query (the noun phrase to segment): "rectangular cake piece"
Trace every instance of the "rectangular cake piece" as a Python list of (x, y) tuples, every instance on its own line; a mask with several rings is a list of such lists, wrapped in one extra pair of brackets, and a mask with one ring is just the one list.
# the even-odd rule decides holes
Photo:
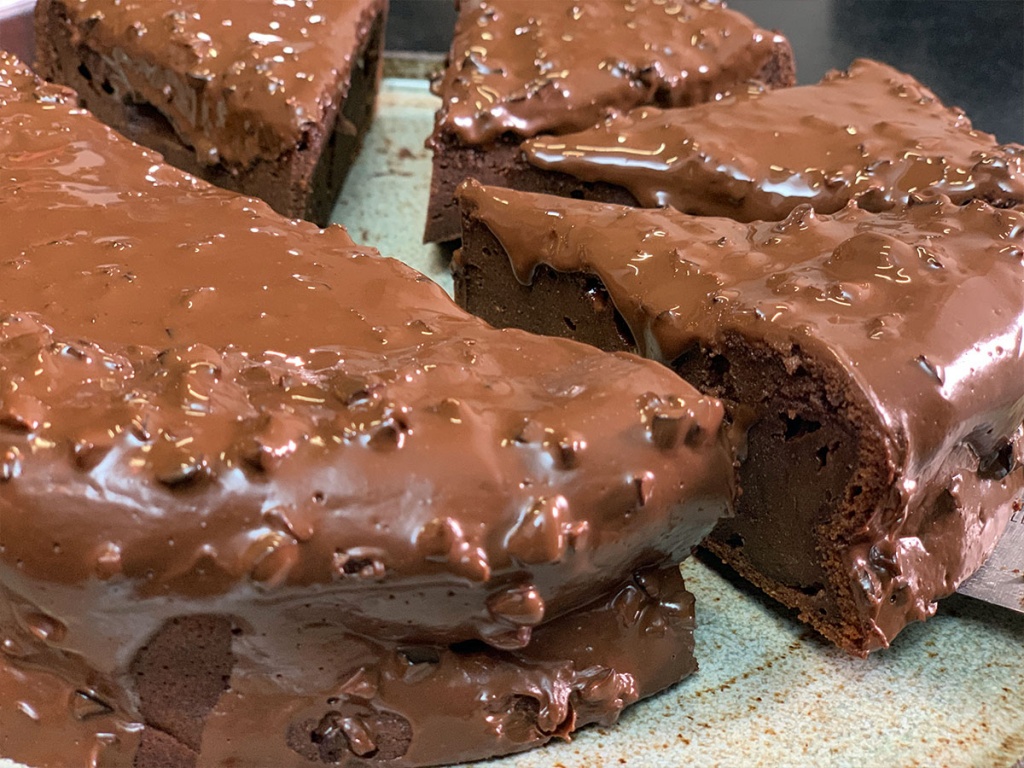
[(569, 341), (495, 329), (457, 307), (440, 286), (407, 266), (354, 243), (342, 228), (286, 219), (259, 201), (219, 189), (167, 165), (79, 108), (74, 91), (39, 79), (0, 50), (0, 619), (0, 755), (39, 768), (364, 765), (417, 766), (448, 764), (526, 750), (593, 722), (611, 726), (624, 708), (693, 672), (693, 605), (677, 566), (730, 508), (734, 490), (733, 456), (722, 431), (724, 408), (655, 363)]
[(996, 136), (974, 129), (962, 110), (944, 106), (935, 94), (909, 75), (873, 60), (856, 60), (846, 72), (832, 71), (819, 84), (778, 90), (753, 87), (716, 102), (678, 109), (642, 108), (565, 136), (542, 136), (524, 142), (513, 172), (517, 188), (575, 197), (583, 196), (650, 207), (670, 206), (691, 214), (724, 216), (743, 221), (784, 219), (798, 204), (810, 203), (818, 213), (835, 213), (855, 197), (862, 208), (878, 212), (907, 201), (909, 195), (933, 188), (959, 204), (978, 198), (1003, 208), (1024, 202), (1024, 147), (1017, 144), (998, 146)]
[(739, 444), (741, 493), (735, 518), (721, 522), (705, 546), (834, 642), (858, 655), (886, 646), (908, 622), (926, 618), (987, 557), (1021, 498), (1024, 476), (1018, 462), (1024, 401), (1024, 212), (996, 209), (979, 200), (959, 207), (943, 196), (931, 195), (878, 215), (851, 205), (829, 217), (802, 205), (781, 223), (751, 223), (545, 196), (469, 184), (461, 190), (465, 234), (454, 264), (458, 302), (492, 323), (585, 340), (607, 349), (631, 349), (667, 364), (700, 389), (726, 400), (735, 426), (746, 435)]
[(795, 81), (792, 51), (785, 37), (757, 27), (751, 20), (715, 1), (604, 0), (595, 4), (561, 0), (462, 0), (447, 67), (435, 89), (442, 99), (429, 145), (435, 154), (425, 239), (428, 243), (451, 240), (459, 237), (459, 212), (453, 193), (466, 177), (504, 186), (517, 186), (511, 176), (522, 140), (542, 134), (561, 134), (586, 128), (612, 114), (644, 105), (681, 106), (717, 99), (756, 78), (770, 86), (789, 86)]
[(222, 187), (265, 200), (280, 213), (326, 226), (346, 175), (372, 119), (381, 70), (381, 53), (388, 0), (306, 0), (300, 3), (269, 0), (147, 0), (138, 3), (113, 0), (40, 0), (36, 7), (37, 69), (44, 77), (75, 88), (84, 106), (124, 135), (163, 154), (167, 162)]

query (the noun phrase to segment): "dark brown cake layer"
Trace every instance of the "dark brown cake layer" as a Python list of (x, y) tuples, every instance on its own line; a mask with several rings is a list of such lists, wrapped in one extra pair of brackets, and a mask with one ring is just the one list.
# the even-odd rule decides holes
[(453, 195), (458, 184), (468, 177), (505, 185), (512, 150), (522, 139), (541, 134), (561, 134), (591, 126), (611, 114), (644, 105), (681, 106), (716, 99), (756, 78), (772, 86), (791, 86), (795, 80), (791, 47), (784, 37), (759, 28), (749, 19), (722, 4), (686, 0), (666, 4), (655, 0), (610, 0), (596, 4), (541, 0), (466, 0), (459, 4), (459, 16), (447, 67), (436, 89), (443, 100), (429, 144), (434, 150), (434, 166), (425, 238), (430, 243), (459, 237), (459, 212)]
[(88, 109), (124, 135), (163, 154), (167, 162), (225, 188), (263, 199), (280, 213), (326, 225), (343, 182), (372, 119), (380, 75), (386, 0), (331, 0), (299, 9), (265, 0), (206, 0), (185, 4), (177, 0), (127, 4), (106, 0), (72, 3), (61, 0), (45, 0), (36, 6), (37, 67), (46, 78), (74, 87)]
[(670, 206), (691, 214), (724, 216), (742, 221), (783, 220), (798, 204), (811, 204), (818, 213), (835, 213), (856, 197), (861, 207), (878, 212), (906, 202), (910, 194), (933, 189), (960, 203), (979, 198), (1003, 208), (1024, 202), (1024, 147), (1014, 144), (998, 146), (995, 136), (974, 129), (962, 110), (947, 107), (913, 77), (875, 61), (857, 60), (846, 72), (830, 72), (820, 84), (779, 90), (752, 87), (717, 102), (679, 109), (642, 108), (570, 135), (539, 137), (523, 143), (523, 155), (533, 167), (552, 174), (549, 190), (536, 180), (529, 189), (560, 195), (569, 175), (579, 183), (612, 187), (646, 207)]
[(985, 560), (1021, 499), (1024, 475), (1018, 463), (1024, 402), (1024, 214), (975, 202), (959, 207), (943, 196), (914, 197), (912, 206), (874, 215), (852, 205), (833, 216), (818, 215), (804, 205), (780, 223), (741, 224), (732, 220), (598, 204), (467, 184), (462, 193), (465, 221), (464, 242), (454, 262), (457, 300), (492, 323), (590, 341), (608, 349), (633, 349), (667, 364), (707, 393), (723, 398), (746, 438), (741, 446), (740, 493), (736, 517), (719, 524), (706, 546), (838, 644), (858, 655), (887, 645), (906, 623), (931, 616), (937, 599), (949, 594)]
[[(688, 596), (672, 569), (728, 509), (733, 489), (732, 456), (721, 435), (722, 408), (652, 362), (518, 332), (499, 332), (461, 310), (423, 275), (353, 243), (339, 226), (322, 229), (275, 215), (264, 203), (219, 190), (161, 163), (158, 155), (126, 141), (79, 107), (73, 91), (40, 82), (15, 59), (0, 57), (0, 420), (0, 753), (33, 765), (165, 765), (168, 761), (281, 766), (305, 764), (307, 753), (410, 767), (522, 750), (588, 722), (612, 722), (624, 705), (673, 682), (692, 668)], [(587, 643), (559, 646), (566, 633)]]

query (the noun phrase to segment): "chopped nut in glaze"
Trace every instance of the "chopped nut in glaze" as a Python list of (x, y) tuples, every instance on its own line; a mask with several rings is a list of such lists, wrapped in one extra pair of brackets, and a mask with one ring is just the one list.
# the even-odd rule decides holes
[[(159, 156), (128, 142), (77, 107), (73, 92), (41, 82), (14, 58), (0, 53), (0, 648), (0, 741), (4, 754), (34, 766), (132, 765), (135, 753), (170, 735), (150, 723), (154, 691), (182, 685), (160, 654), (182, 653), (191, 671), (216, 652), (196, 720), (174, 737), (208, 764), (304, 765), (307, 759), (350, 760), (377, 750), (397, 767), (449, 762), (526, 749), (588, 722), (612, 723), (624, 706), (692, 672), (692, 604), (674, 566), (729, 507), (732, 491), (731, 455), (722, 438), (697, 446), (652, 438), (650, 422), (654, 402), (675, 403), (685, 422), (718, 432), (723, 409), (656, 364), (516, 332), (498, 331), (464, 312), (423, 275), (352, 242), (344, 231), (281, 218), (262, 203), (216, 189), (161, 163)], [(652, 568), (671, 588), (640, 600), (651, 627), (609, 622), (614, 599)], [(523, 718), (515, 696), (525, 697), (543, 717)], [(438, 720), (459, 723), (457, 742)], [(645, 477), (643, 505), (634, 480)]]
[(845, 72), (831, 72), (817, 85), (771, 90), (753, 85), (720, 101), (679, 109), (640, 108), (580, 132), (558, 137), (539, 137), (523, 143), (524, 158), (540, 169), (562, 172), (588, 182), (604, 182), (626, 188), (644, 207), (672, 207), (692, 214), (725, 216), (743, 221), (784, 219), (798, 204), (811, 204), (818, 213), (835, 213), (856, 197), (863, 208), (878, 211), (906, 202), (909, 195), (932, 189), (943, 193), (959, 204), (978, 197), (1005, 208), (1024, 201), (1024, 147), (1014, 144), (998, 146), (995, 136), (974, 129), (962, 110), (945, 107), (932, 92), (910, 76), (875, 61), (858, 60)]
[[(934, 614), (937, 599), (952, 593), (989, 555), (1024, 490), (1024, 473), (1018, 460), (1024, 396), (1024, 211), (998, 209), (978, 200), (959, 206), (937, 192), (911, 196), (911, 205), (873, 214), (851, 203), (834, 215), (820, 215), (804, 204), (780, 222), (741, 223), (727, 218), (691, 216), (677, 211), (629, 208), (483, 186), (470, 181), (459, 191), (466, 224), (483, 228), (503, 246), (519, 283), (530, 285), (542, 265), (560, 274), (586, 274), (598, 277), (642, 354), (676, 367), (719, 358), (726, 370), (730, 353), (755, 355), (761, 368), (735, 375), (735, 392), (761, 393), (755, 375), (778, 368), (794, 378), (816, 379), (817, 413), (831, 413), (848, 447), (873, 446), (870, 484), (863, 453), (850, 455), (851, 478), (846, 486), (828, 489), (827, 515), (844, 504), (874, 499), (862, 522), (802, 551), (792, 540), (782, 543), (781, 568), (793, 574), (798, 563), (811, 563), (804, 586), (825, 590), (818, 561), (829, 562), (836, 593), (848, 595), (847, 620), (856, 633), (844, 636), (817, 614), (804, 618), (856, 654), (883, 647), (908, 623)], [(652, 437), (659, 445), (674, 446), (684, 430), (671, 422), (680, 409), (668, 408), (651, 418)], [(457, 283), (477, 251), (465, 242), (455, 261)], [(735, 397), (733, 419), (748, 421), (743, 409), (759, 406)], [(792, 433), (822, 429), (826, 423), (803, 424), (793, 415)], [(721, 530), (744, 521), (745, 486), (735, 519), (722, 522)], [(810, 475), (824, 469), (829, 456), (812, 457)], [(546, 310), (521, 298), (531, 319)], [(794, 469), (775, 462), (775, 474), (784, 477)], [(790, 500), (808, 492), (804, 487), (788, 490)], [(758, 535), (778, 534), (751, 524)], [(751, 513), (771, 520), (768, 509)], [(689, 373), (703, 372), (700, 362)]]
[[(275, 159), (299, 146), (310, 127), (321, 124), (351, 72), (356, 44), (378, 10), (381, 0), (170, 0), (161, 3), (144, 0), (81, 0), (61, 3), (75, 45), (102, 57), (112, 75), (107, 87), (130, 102), (150, 105), (167, 119), (182, 142), (193, 148), (199, 162), (212, 166), (219, 163), (238, 172), (260, 159)], [(36, 11), (41, 20), (47, 17), (42, 7)]]
[(760, 74), (772, 60), (777, 48), (789, 46), (784, 37), (762, 29), (716, 0), (602, 0), (596, 3), (573, 0), (462, 0), (448, 67), (437, 87), (443, 101), (434, 132), (456, 136), (462, 145), (485, 145), (508, 133), (521, 138), (544, 133), (564, 133), (590, 126), (612, 112), (627, 110), (645, 104), (681, 106), (718, 98)]

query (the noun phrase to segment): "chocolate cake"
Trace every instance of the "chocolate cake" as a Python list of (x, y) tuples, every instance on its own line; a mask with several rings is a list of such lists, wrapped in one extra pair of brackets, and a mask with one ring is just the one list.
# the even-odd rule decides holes
[(878, 62), (858, 59), (846, 72), (831, 71), (819, 84), (772, 91), (756, 85), (720, 101), (681, 109), (640, 108), (582, 131), (559, 137), (543, 136), (524, 142), (522, 156), (537, 171), (516, 170), (518, 188), (579, 197), (583, 189), (612, 201), (651, 207), (670, 206), (688, 213), (731, 217), (740, 221), (783, 220), (798, 204), (811, 204), (818, 213), (835, 213), (856, 197), (862, 208), (878, 212), (906, 202), (910, 194), (928, 189), (938, 190), (960, 204), (979, 198), (1003, 208), (1024, 202), (1024, 146), (1013, 144), (998, 146), (995, 136), (974, 129), (962, 110), (947, 107), (914, 78)]
[(705, 543), (708, 548), (835, 643), (858, 655), (886, 646), (908, 622), (926, 618), (988, 555), (1021, 499), (1024, 477), (1019, 461), (1024, 402), (1024, 211), (996, 209), (979, 200), (959, 207), (940, 194), (911, 195), (910, 206), (873, 214), (851, 204), (831, 217), (800, 205), (783, 222), (744, 224), (725, 218), (695, 217), (674, 211), (631, 208), (469, 185), (462, 189), (465, 234), (454, 264), (458, 302), (493, 323), (584, 340), (607, 349), (634, 350), (666, 364), (703, 391), (724, 399), (739, 440), (741, 493), (735, 518), (721, 522)]
[(150, 0), (128, 3), (117, 0), (40, 0), (36, 7), (37, 69), (42, 76), (76, 88), (83, 106), (130, 139), (160, 152), (168, 162), (214, 184), (265, 200), (280, 213), (326, 226), (346, 175), (372, 119), (379, 80), (387, 0), (304, 0), (300, 3), (269, 0)]
[(715, 1), (604, 0), (598, 4), (545, 0), (462, 0), (447, 67), (435, 90), (443, 100), (428, 145), (435, 153), (425, 238), (427, 242), (452, 240), (459, 236), (459, 211), (453, 193), (465, 178), (525, 189), (518, 176), (524, 169), (516, 160), (522, 140), (541, 134), (561, 134), (589, 127), (609, 115), (644, 105), (681, 106), (718, 99), (755, 77), (770, 86), (790, 86), (795, 80), (792, 51), (785, 37), (759, 28), (749, 19)]
[(623, 708), (692, 672), (693, 605), (676, 565), (728, 509), (733, 490), (732, 454), (721, 435), (722, 408), (655, 363), (515, 331), (498, 331), (459, 309), (439, 287), (406, 266), (353, 243), (343, 230), (282, 218), (259, 201), (222, 191), (162, 163), (157, 155), (121, 138), (79, 107), (74, 92), (38, 80), (12, 57), (0, 54), (0, 507), (0, 754), (33, 766), (352, 765), (419, 766), (525, 750), (592, 722), (611, 724)]

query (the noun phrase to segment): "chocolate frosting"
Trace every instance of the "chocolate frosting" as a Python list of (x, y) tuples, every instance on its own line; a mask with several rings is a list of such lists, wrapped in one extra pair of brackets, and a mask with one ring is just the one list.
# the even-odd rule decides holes
[(194, 149), (199, 162), (238, 170), (249, 167), (258, 159), (275, 159), (301, 145), (310, 128), (321, 124), (337, 100), (344, 98), (356, 46), (374, 20), (383, 0), (172, 0), (166, 3), (143, 0), (79, 0), (62, 3), (72, 29), (72, 41), (102, 57), (114, 75), (109, 86), (128, 100), (149, 105), (165, 116), (181, 140)]
[[(719, 431), (723, 409), (656, 364), (490, 326), (458, 309), (437, 285), (403, 265), (353, 243), (343, 229), (283, 219), (260, 202), (225, 193), (161, 163), (160, 157), (117, 136), (77, 106), (73, 91), (41, 83), (13, 58), (0, 53), (0, 499), (0, 752), (38, 766), (84, 764), (94, 752), (123, 765), (146, 722), (129, 671), (138, 649), (172, 618), (197, 614), (224, 617), (242, 634), (227, 639), (236, 658), (228, 689), (211, 711), (199, 762), (260, 756), (278, 766), (304, 762), (283, 740), (290, 719), (328, 705), (358, 708), (340, 684), (360, 671), (404, 681), (400, 649), (412, 645), (454, 655), (421, 687), (392, 682), (370, 697), (375, 712), (410, 723), (413, 741), (396, 765), (420, 765), (521, 749), (572, 729), (556, 728), (511, 741), (499, 738), (509, 678), (526, 674), (536, 698), (568, 695), (598, 681), (571, 660), (601, 656), (604, 672), (628, 676), (592, 695), (586, 720), (611, 721), (623, 704), (665, 686), (689, 670), (680, 662), (667, 673), (628, 659), (651, 633), (624, 629), (605, 646), (597, 634), (549, 668), (554, 649), (532, 656), (531, 631), (557, 621), (591, 621), (578, 611), (605, 611), (641, 572), (680, 561), (726, 510), (732, 493), (731, 458)], [(682, 585), (635, 594), (631, 604), (680, 617), (665, 641), (682, 656), (688, 630)], [(496, 712), (436, 707), (448, 689), (495, 701)], [(464, 674), (473, 659), (445, 648), (466, 641), (505, 672)], [(431, 735), (445, 718), (466, 728), (447, 744)], [(90, 717), (73, 719), (72, 705), (89, 709)]]
[(810, 203), (818, 213), (835, 213), (856, 197), (864, 208), (879, 211), (907, 201), (910, 193), (934, 188), (959, 204), (978, 197), (1005, 207), (1024, 201), (1024, 147), (1014, 144), (998, 146), (995, 136), (974, 129), (962, 110), (945, 107), (933, 93), (910, 76), (881, 63), (861, 59), (844, 72), (832, 71), (819, 84), (773, 91), (754, 85), (719, 101), (681, 109), (640, 108), (583, 131), (559, 137), (540, 137), (523, 143), (524, 157), (538, 168), (565, 173), (589, 182), (604, 182), (624, 187), (645, 207), (670, 206), (687, 213), (724, 216), (744, 221), (784, 219), (799, 204)]
[(857, 409), (884, 441), (893, 472), (891, 493), (839, 553), (856, 603), (874, 638), (864, 650), (885, 645), (906, 622), (933, 614), (935, 598), (948, 594), (987, 557), (1019, 499), (1024, 472), (1014, 468), (1015, 444), (1024, 411), (1024, 212), (996, 209), (979, 200), (959, 207), (942, 195), (911, 196), (911, 205), (875, 215), (851, 204), (833, 216), (818, 215), (805, 204), (780, 223), (743, 224), (727, 219), (599, 204), (468, 184), (460, 191), (464, 214), (488, 227), (505, 247), (518, 280), (528, 284), (539, 265), (598, 276), (644, 355), (668, 363), (697, 345), (715, 349), (732, 335), (752, 340), (786, 359), (798, 348), (842, 376)]
[(506, 133), (522, 138), (544, 133), (565, 133), (591, 126), (613, 111), (624, 111), (645, 104), (680, 106), (714, 99), (762, 73), (779, 47), (790, 48), (785, 38), (757, 27), (752, 21), (715, 0), (613, 0), (586, 3), (561, 0), (514, 0), (510, 2), (462, 0), (448, 67), (436, 89), (443, 100), (434, 131), (455, 136), (463, 145), (487, 145)]

